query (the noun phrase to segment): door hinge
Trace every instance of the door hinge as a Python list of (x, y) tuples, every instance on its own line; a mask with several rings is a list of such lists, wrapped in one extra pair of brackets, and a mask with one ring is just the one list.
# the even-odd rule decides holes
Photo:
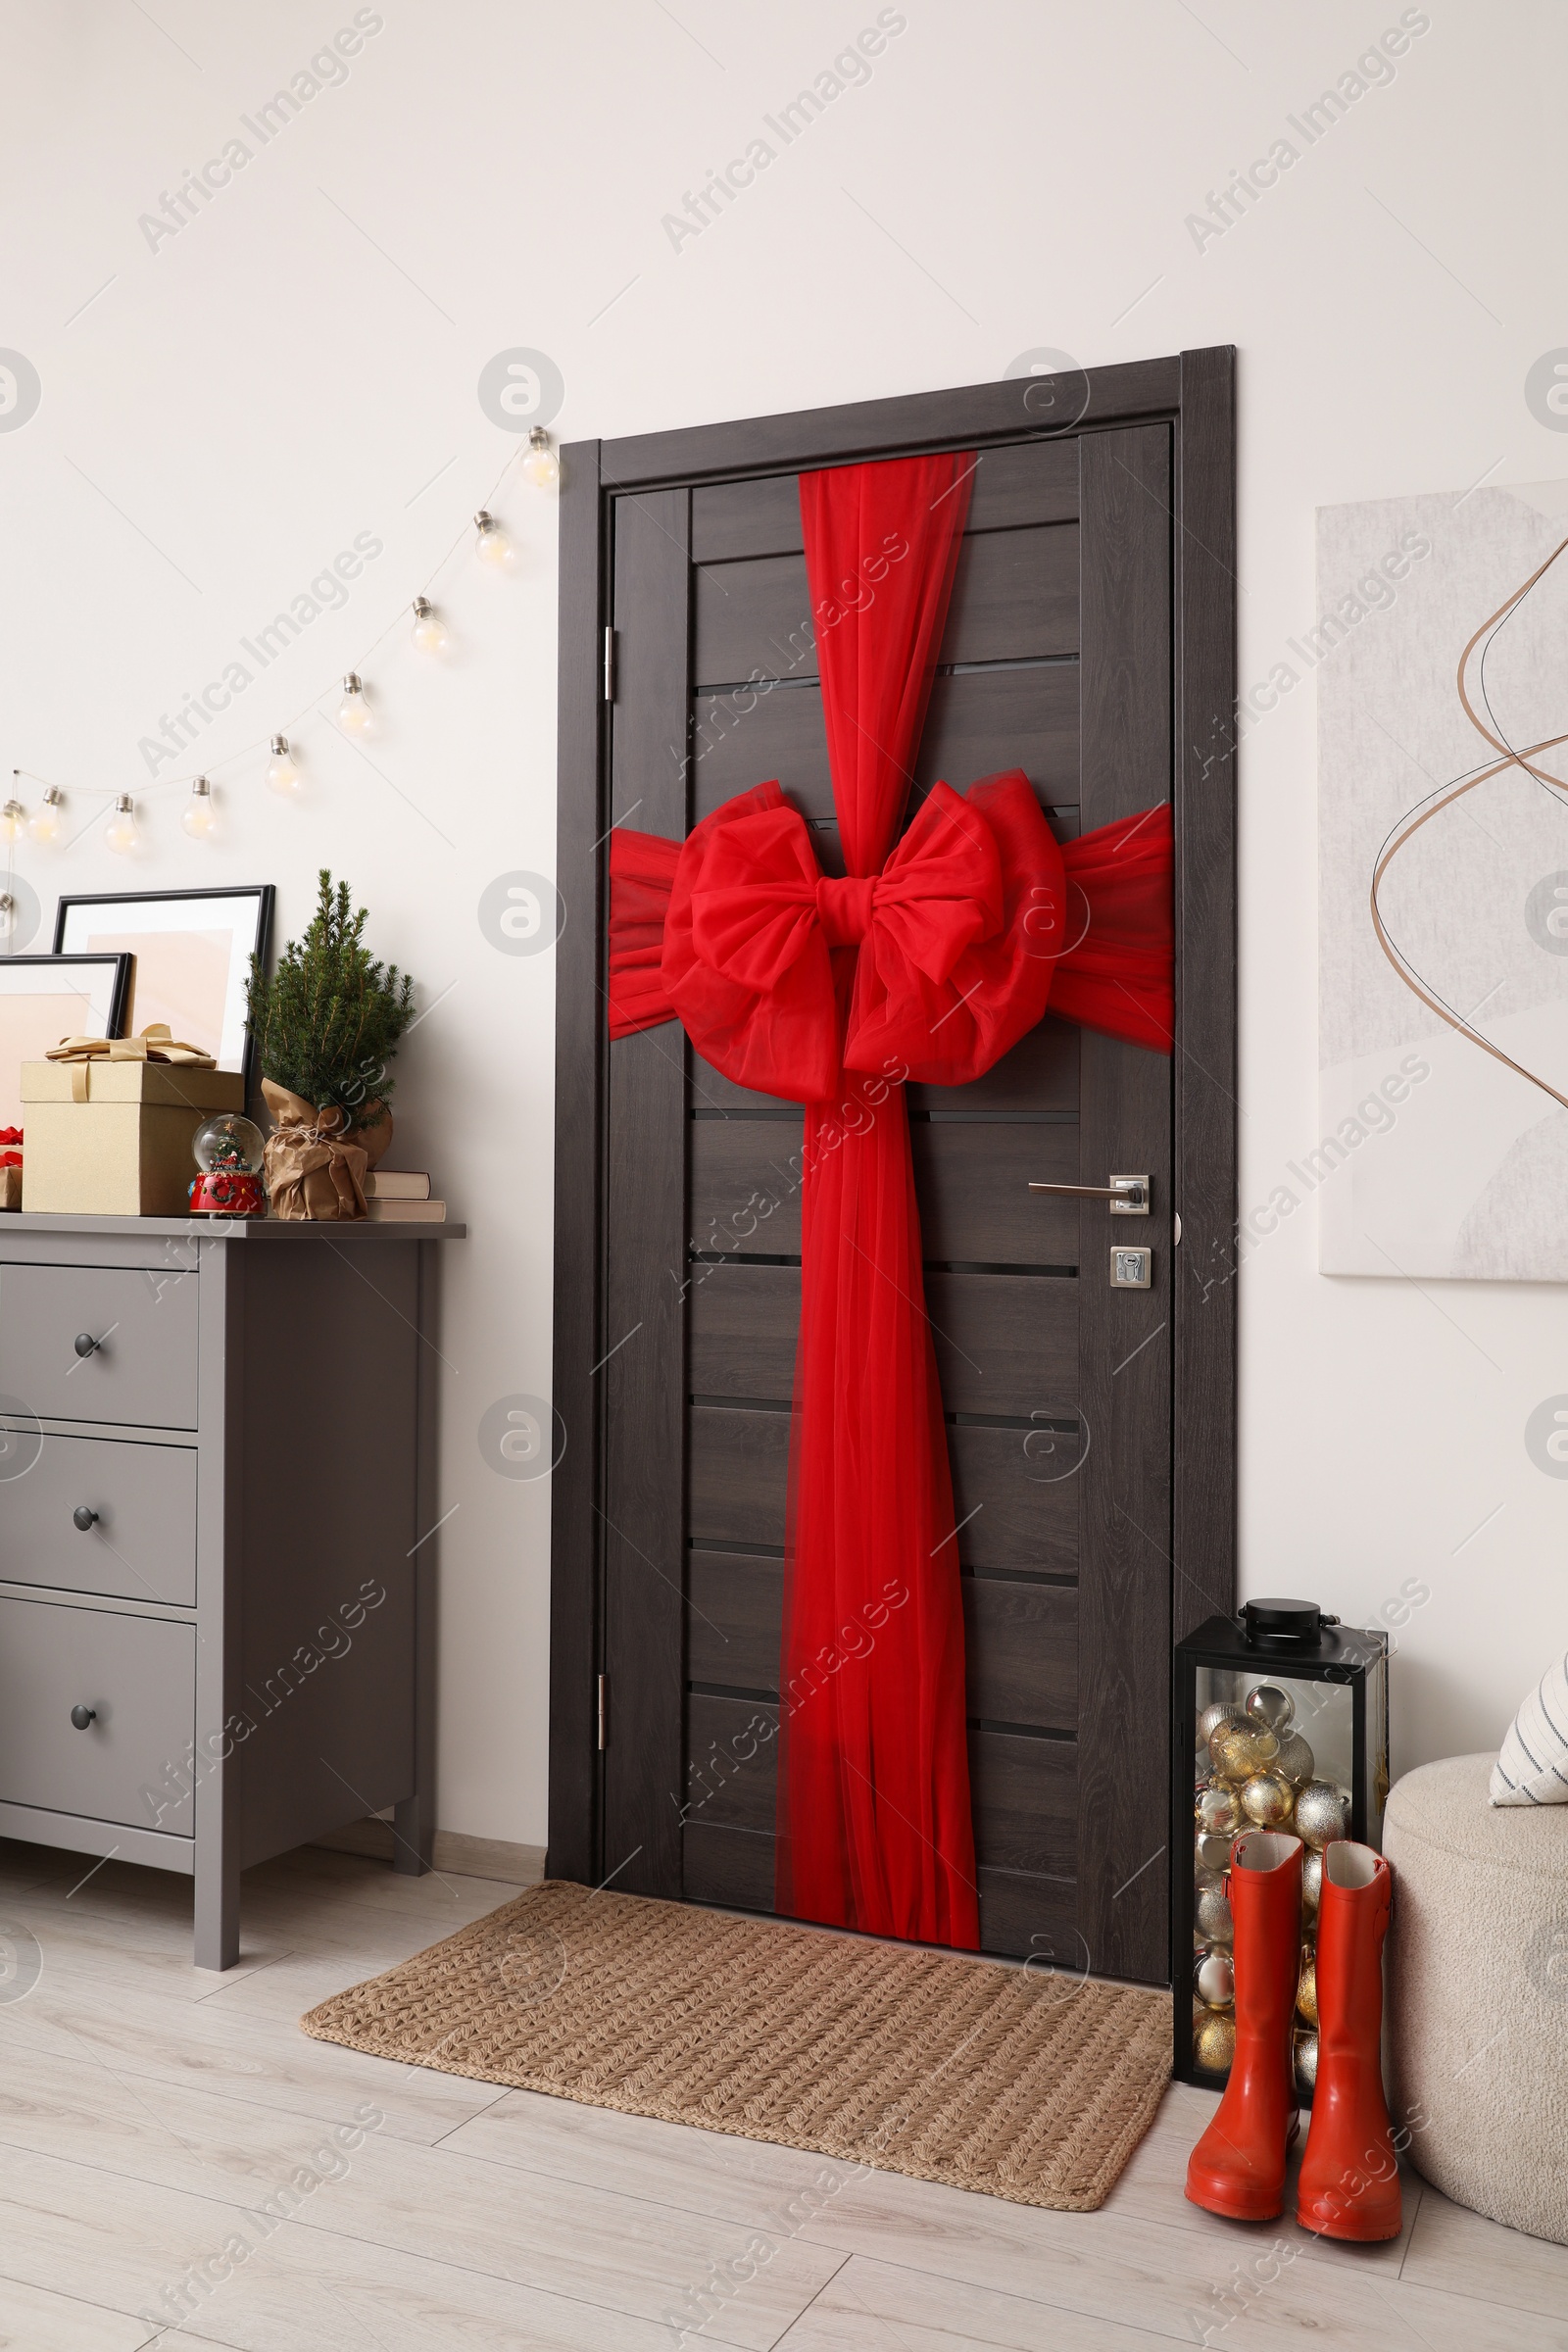
[(603, 671), (603, 699), (608, 705), (615, 700), (616, 631), (612, 626), (606, 626), (604, 634)]
[(608, 1747), (609, 1726), (609, 1675), (600, 1674), (597, 1683), (597, 1742), (599, 1750), (603, 1751)]

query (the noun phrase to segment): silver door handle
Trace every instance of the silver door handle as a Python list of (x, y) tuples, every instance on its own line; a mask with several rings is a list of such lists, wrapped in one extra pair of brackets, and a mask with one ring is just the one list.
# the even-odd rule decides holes
[(1032, 1181), (1028, 1185), (1029, 1192), (1059, 1197), (1103, 1200), (1110, 1203), (1110, 1214), (1149, 1215), (1151, 1202), (1151, 1181), (1148, 1174), (1113, 1175), (1106, 1186), (1098, 1186)]

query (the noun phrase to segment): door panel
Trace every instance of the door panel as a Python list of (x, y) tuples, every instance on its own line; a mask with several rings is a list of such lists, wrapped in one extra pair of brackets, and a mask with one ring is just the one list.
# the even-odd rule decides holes
[[(912, 1150), (922, 1211), (923, 1250), (927, 1262), (1033, 1267), (1073, 1265), (1078, 1251), (1078, 1214), (1075, 1202), (1030, 1197), (1029, 1180), (1076, 1182), (1078, 1161), (1076, 1126), (998, 1125), (979, 1121), (933, 1124), (928, 1117), (911, 1123)], [(690, 1130), (691, 1246), (702, 1252), (738, 1250), (799, 1256), (803, 1127), (792, 1122), (737, 1119), (697, 1119)]]
[(1077, 681), (1074, 662), (1063, 657), (1010, 669), (956, 671), (938, 675), (933, 684), (925, 728), (915, 764), (915, 788), (923, 791), (940, 778), (959, 789), (984, 776), (1017, 767), (1024, 769), (1044, 807), (1066, 814), (1076, 804), (1079, 757)]
[[(1079, 549), (1076, 524), (1056, 524), (966, 534), (960, 554), (947, 627), (937, 659), (944, 663), (1069, 656), (1077, 651)], [(813, 679), (818, 673), (804, 552), (703, 566), (695, 572), (695, 680), (699, 688), (734, 687), (747, 679)]]
[[(982, 1949), (1023, 1956), (1036, 1962), (1075, 1970), (1084, 1966), (1085, 1944), (1076, 1925), (1076, 1892), (1073, 1879), (1012, 1873), (982, 1866), (978, 1868)], [(770, 1836), (708, 1825), (694, 1818), (684, 1832), (685, 1892), (689, 1900), (759, 1911), (771, 1909), (773, 1886), (773, 1841)]]
[[(1079, 1561), (1079, 1500), (1077, 1474), (1084, 1451), (1079, 1422), (1069, 1406), (1058, 1405), (1025, 1421), (990, 1425), (949, 1414), (949, 1442), (961, 1563), (979, 1568), (1018, 1569), (1043, 1574), (1076, 1574)], [(784, 1408), (745, 1409), (698, 1403), (689, 1416), (690, 1538), (692, 1545), (762, 1545), (783, 1554), (790, 1416)]]
[[(992, 448), (980, 458), (971, 480), (968, 527), (971, 531), (1076, 520), (1079, 509), (1078, 446), (1072, 438)], [(692, 562), (697, 564), (801, 551), (804, 547), (797, 475), (790, 473), (697, 488), (692, 495)]]
[[(983, 1945), (1156, 1980), (1164, 1977), (1163, 1860), (1146, 1853), (1162, 1813), (1169, 1625), (1170, 1062), (1048, 1018), (973, 1087), (907, 1089), (927, 1297), (946, 1407), (966, 1630), (970, 1758)], [(605, 1871), (648, 1892), (769, 1909), (790, 1416), (799, 1309), (801, 1110), (735, 1086), (694, 1055), (672, 1025), (612, 1048), (607, 1180), (605, 1613), (612, 1730), (604, 1769)], [(1172, 664), (1169, 430), (1158, 423), (991, 450), (981, 459), (913, 788), (1022, 766), (1060, 839), (1169, 796)], [(796, 476), (778, 475), (612, 502), (619, 684), (612, 719), (612, 816), (674, 838), (738, 791), (774, 776), (809, 820), (824, 868), (841, 872), (807, 592)], [(1098, 1201), (1030, 1195), (1030, 1180), (1098, 1184), (1124, 1170), (1152, 1174), (1155, 1213), (1129, 1225)], [(1148, 1293), (1110, 1290), (1111, 1242), (1152, 1247), (1156, 1273)]]
[[(667, 1696), (682, 1684), (685, 1610), (682, 1597), (684, 1319), (677, 1278), (686, 1254), (684, 1067), (674, 1032), (656, 1028), (619, 1042), (609, 1056), (605, 1315), (613, 1332), (606, 1361), (605, 1502), (597, 1506), (604, 1543), (604, 1665), (614, 1696), (617, 1756), (638, 1759), (637, 1770), (606, 1773), (604, 1792), (604, 1867), (626, 1891), (659, 1893), (679, 1883), (678, 1816), (667, 1792), (679, 1786), (683, 1757), (680, 1711)], [(681, 750), (685, 736), (689, 649), (687, 546), (689, 494), (676, 490), (617, 502), (614, 610), (621, 651), (611, 745), (612, 800), (642, 829), (679, 839), (686, 831), (686, 794)]]
[[(962, 1274), (927, 1270), (924, 1288), (945, 1401), (950, 1410), (1022, 1417), (1071, 1401), (1077, 1389), (1077, 1283), (1069, 1278)], [(729, 1263), (705, 1264), (695, 1269), (691, 1292), (689, 1335), (691, 1393), (709, 1399), (745, 1396), (788, 1402), (792, 1391), (800, 1308), (799, 1267)]]
[[(1044, 808), (1075, 817), (1079, 770), (1078, 676), (1075, 662), (1065, 659), (1034, 662), (1018, 668), (951, 670), (933, 682), (926, 724), (915, 765), (915, 786), (922, 792), (941, 779), (959, 789), (988, 774), (1022, 767)], [(836, 834), (820, 690), (814, 677), (698, 695), (694, 703), (692, 755), (698, 818), (760, 781), (775, 779), (786, 783), (792, 800), (813, 826)]]
[[(1077, 1811), (1077, 1756), (1073, 1740), (974, 1725), (969, 1733), (969, 1761), (977, 1852), (981, 1865), (1029, 1874), (1047, 1873), (1070, 1847)], [(776, 1779), (778, 1707), (763, 1698), (695, 1691), (687, 1701), (691, 1745), (685, 1822), (768, 1836), (773, 1828)]]
[[(960, 1088), (910, 1084), (907, 1097), (911, 1119), (939, 1111), (958, 1118), (1014, 1117), (1036, 1120), (1048, 1114), (1063, 1114), (1076, 1125), (1079, 1105), (1081, 1034), (1077, 1027), (1049, 1015), (979, 1080)], [(740, 1088), (689, 1052), (689, 1101), (695, 1117), (746, 1109), (781, 1118), (799, 1119), (799, 1107), (782, 1103), (778, 1099)]]
[(774, 1842), (771, 1835), (726, 1829), (699, 1818), (688, 1821), (683, 1833), (684, 1895), (690, 1900), (763, 1912), (772, 1910), (774, 1880)]
[[(969, 1714), (990, 1724), (1072, 1733), (1077, 1723), (1077, 1594), (1073, 1586), (1030, 1577), (963, 1577)], [(689, 1577), (688, 1671), (693, 1687), (707, 1686), (716, 1692), (741, 1689), (776, 1696), (784, 1573), (781, 1559), (693, 1549)]]
[(783, 1552), (790, 1420), (787, 1411), (746, 1410), (694, 1403), (688, 1418), (690, 1537), (692, 1544), (760, 1544)]
[[(1170, 1209), (1170, 1061), (1085, 1032), (1083, 1043), (1081, 1121), (1085, 1167), (1154, 1170), (1153, 1212), (1138, 1222), (1138, 1238), (1154, 1251), (1154, 1282), (1149, 1291), (1110, 1291), (1102, 1274), (1083, 1283), (1082, 1411), (1093, 1436), (1081, 1479), (1087, 1565), (1081, 1588), (1083, 1775), (1078, 1840), (1079, 1923), (1100, 1970), (1115, 1975), (1145, 1975), (1165, 1935), (1168, 1879), (1164, 1825), (1146, 1793), (1164, 1785), (1170, 1737), (1163, 1696), (1171, 1641), (1170, 1473), (1172, 1233)], [(1083, 806), (1086, 827), (1099, 826), (1169, 797), (1171, 756), (1170, 475), (1168, 428), (1151, 426), (1085, 437), (1081, 493), (1098, 560), (1084, 571)], [(1103, 1269), (1110, 1233), (1099, 1205), (1084, 1204), (1082, 1264), (1093, 1274), (1092, 1248)]]

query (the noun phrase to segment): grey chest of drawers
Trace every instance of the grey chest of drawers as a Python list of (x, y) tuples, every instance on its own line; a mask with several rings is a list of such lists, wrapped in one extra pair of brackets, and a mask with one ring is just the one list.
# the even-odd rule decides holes
[(237, 1959), (241, 1870), (368, 1813), (395, 1806), (397, 1867), (427, 1870), (433, 1830), (433, 1662), (438, 1506), (435, 1489), (439, 1256), (466, 1229), (33, 1216), (0, 1216), (0, 1835), (174, 1870), (194, 1877), (196, 1965), (223, 1970)]

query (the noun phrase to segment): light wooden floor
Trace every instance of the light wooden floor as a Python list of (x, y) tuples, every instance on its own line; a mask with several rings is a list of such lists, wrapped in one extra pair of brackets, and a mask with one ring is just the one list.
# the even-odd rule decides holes
[[(1170, 2338), (1255, 2351), (1568, 2352), (1568, 2252), (1473, 2218), (1411, 2179), (1401, 2240), (1373, 2250), (1315, 2243), (1287, 2221), (1253, 2230), (1205, 2217), (1181, 2196), (1186, 2156), (1214, 2100), (1179, 2085), (1102, 2213), (1052, 2215), (822, 2159), (399, 2067), (307, 2039), (295, 2026), (302, 2009), (495, 1907), (512, 1889), (473, 1878), (398, 1879), (382, 1864), (311, 1848), (255, 1872), (246, 1882), (241, 1965), (220, 1979), (189, 1966), (189, 1882), (110, 1862), (83, 1878), (85, 1859), (0, 1841), (0, 1929), (35, 1937), (43, 1970), (25, 1998), (0, 1981), (0, 2344), (36, 2352), (115, 2352), (214, 2343), (260, 2352), (667, 2352), (679, 2339), (667, 2317), (710, 2296), (705, 2339), (761, 2352), (1141, 2352)], [(292, 2180), (298, 2211), (214, 2286), (188, 2324), (161, 2333), (138, 2318)], [(368, 2103), (384, 2118), (354, 2153), (311, 2169), (323, 2134)], [(1221, 2300), (1258, 2260), (1245, 2307)]]

